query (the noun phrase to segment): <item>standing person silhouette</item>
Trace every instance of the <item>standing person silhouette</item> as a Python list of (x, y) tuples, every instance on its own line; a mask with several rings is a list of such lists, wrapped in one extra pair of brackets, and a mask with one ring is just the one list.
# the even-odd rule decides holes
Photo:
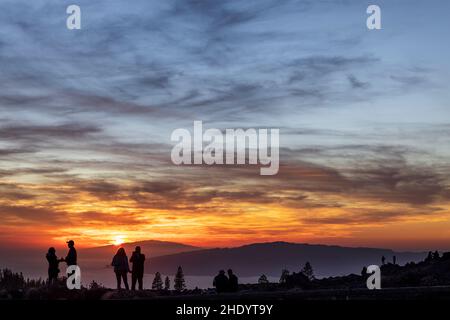
[(63, 259), (58, 259), (56, 255), (56, 251), (54, 247), (49, 247), (47, 255), (46, 253), (46, 258), (49, 264), (48, 271), (48, 285), (50, 286), (57, 282), (58, 275), (60, 271), (59, 268), (59, 263), (65, 260)]
[(229, 278), (228, 285), (228, 291), (231, 292), (237, 292), (238, 290), (238, 277), (233, 273), (232, 269), (228, 269), (228, 280)]
[(63, 260), (66, 262), (67, 266), (76, 265), (77, 265), (77, 254), (76, 250), (74, 246), (74, 241), (72, 240), (70, 240), (67, 242), (69, 250), (67, 255), (65, 259)]
[(121, 288), (121, 280), (123, 280), (126, 290), (129, 290), (129, 287), (127, 277), (127, 273), (130, 272), (129, 268), (128, 259), (126, 254), (124, 248), (119, 248), (116, 254), (113, 258), (111, 265), (114, 267), (114, 271), (116, 276), (117, 284), (117, 289), (120, 290)]
[[(72, 240), (67, 241), (67, 242), (69, 250), (67, 255), (65, 259), (64, 260), (66, 263), (68, 267), (73, 265), (77, 265), (77, 254), (76, 250), (74, 246), (74, 241)], [(75, 269), (72, 273), (67, 273), (68, 278), (69, 277), (75, 273)]]
[(136, 246), (135, 250), (132, 254), (130, 261), (132, 264), (132, 290), (135, 290), (136, 284), (136, 282), (138, 282), (139, 288), (139, 290), (143, 290), (143, 283), (144, 267), (145, 255), (141, 253), (141, 249), (140, 246)]

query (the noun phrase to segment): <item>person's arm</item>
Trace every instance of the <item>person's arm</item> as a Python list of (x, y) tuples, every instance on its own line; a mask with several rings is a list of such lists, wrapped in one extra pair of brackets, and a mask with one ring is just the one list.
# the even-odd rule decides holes
[(133, 253), (130, 259), (130, 262), (133, 263), (134, 263), (135, 258), (135, 254)]
[(128, 259), (126, 257), (125, 262), (126, 260), (126, 265), (127, 271), (131, 273), (132, 272), (129, 267)]

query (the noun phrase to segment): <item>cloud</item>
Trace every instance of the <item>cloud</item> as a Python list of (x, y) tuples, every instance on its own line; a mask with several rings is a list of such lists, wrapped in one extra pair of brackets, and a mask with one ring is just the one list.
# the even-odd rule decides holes
[(99, 127), (91, 125), (85, 125), (77, 123), (64, 123), (66, 124), (54, 125), (20, 125), (18, 124), (0, 127), (0, 139), (11, 141), (28, 142), (37, 142), (46, 141), (50, 139), (83, 139), (88, 137), (93, 134), (101, 132)]
[[(354, 27), (359, 21), (350, 2), (278, 0), (230, 1), (171, 0), (160, 2), (137, 0), (131, 5), (121, 2), (79, 0), (83, 15), (82, 29), (72, 33), (65, 28), (65, 3), (54, 1), (18, 1), (2, 2), (0, 13), (0, 80), (2, 84), (0, 95), (0, 211), (8, 223), (61, 226), (72, 223), (88, 228), (100, 228), (103, 221), (110, 228), (125, 228), (141, 222), (148, 224), (173, 217), (198, 227), (201, 222), (220, 225), (226, 222), (221, 216), (237, 219), (254, 215), (262, 218), (251, 222), (256, 235), (275, 219), (281, 220), (277, 230), (266, 228), (266, 234), (294, 233), (302, 225), (360, 225), (378, 220), (403, 221), (443, 214), (435, 208), (446, 207), (449, 199), (449, 169), (447, 165), (448, 116), (442, 105), (449, 97), (431, 84), (447, 77), (445, 73), (411, 57), (399, 62), (394, 52), (403, 53), (401, 44), (378, 46), (377, 41)], [(173, 129), (190, 124), (195, 120), (202, 120), (221, 129), (228, 127), (278, 127), (282, 135), (280, 174), (272, 177), (259, 177), (259, 166), (174, 166), (170, 160), (170, 134)], [(417, 35), (405, 33), (404, 41), (409, 42)], [(440, 148), (429, 147), (438, 140), (442, 143)]]
[(9, 148), (7, 149), (0, 149), (0, 157), (12, 155), (21, 154), (34, 153), (35, 151), (35, 150), (28, 148)]
[[(36, 196), (29, 192), (25, 189), (13, 183), (0, 183), (0, 188), (1, 194), (0, 201), (10, 201), (14, 202), (24, 200), (29, 200), (35, 198), (35, 197)], [(0, 170), (0, 177), (4, 176)]]
[(26, 223), (40, 224), (49, 225), (63, 225), (67, 222), (65, 213), (52, 209), (54, 208), (43, 208), (28, 206), (20, 206), (4, 205), (0, 205), (0, 211), (5, 224), (9, 224), (20, 225)]
[(143, 222), (140, 218), (140, 215), (129, 212), (123, 211), (118, 214), (114, 214), (95, 211), (86, 211), (80, 213), (76, 216), (72, 218), (72, 222), (74, 225), (79, 224), (83, 225), (87, 227), (94, 226), (137, 226)]
[(394, 222), (402, 221), (416, 217), (423, 217), (421, 218), (431, 217), (442, 213), (440, 208), (429, 207), (425, 209), (417, 208), (406, 212), (398, 210), (399, 211), (387, 210), (380, 210), (365, 208), (354, 209), (352, 210), (347, 210), (347, 214), (342, 214), (333, 216), (319, 217), (301, 217), (300, 219), (304, 224), (321, 225), (356, 225), (379, 224), (383, 225)]
[(348, 79), (352, 87), (352, 88), (357, 89), (364, 89), (368, 87), (370, 85), (366, 82), (361, 81), (358, 79), (353, 75), (348, 75)]

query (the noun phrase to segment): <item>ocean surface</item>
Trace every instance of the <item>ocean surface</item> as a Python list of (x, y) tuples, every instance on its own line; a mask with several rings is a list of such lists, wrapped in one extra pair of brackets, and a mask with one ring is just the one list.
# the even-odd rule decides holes
[[(47, 279), (47, 271), (48, 265), (44, 257), (40, 256), (28, 255), (13, 256), (9, 255), (0, 255), (0, 269), (8, 268), (15, 272), (22, 272), (25, 278), (36, 279)], [(82, 261), (80, 264), (82, 285), (86, 287), (93, 281), (106, 287), (115, 289), (116, 285), (115, 275), (111, 266), (94, 267), (83, 267)], [(199, 276), (185, 275), (186, 288), (193, 289), (197, 287), (203, 289), (212, 288), (213, 276)], [(144, 274), (144, 288), (150, 289), (154, 278), (154, 274)], [(254, 276), (250, 277), (239, 277), (239, 283), (257, 283), (259, 276)], [(173, 288), (173, 280), (176, 269), (173, 275), (168, 275), (162, 274), (163, 282), (167, 275), (171, 281), (171, 288)], [(61, 271), (60, 276), (64, 275), (66, 267), (65, 263), (60, 263), (60, 269)], [(268, 280), (272, 282), (278, 282), (279, 278), (267, 276)], [(131, 276), (129, 273), (128, 280), (131, 286)]]

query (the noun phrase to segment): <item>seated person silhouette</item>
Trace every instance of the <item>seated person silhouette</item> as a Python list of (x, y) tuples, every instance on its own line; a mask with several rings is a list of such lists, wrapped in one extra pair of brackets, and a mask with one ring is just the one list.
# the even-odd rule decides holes
[(228, 290), (230, 292), (237, 292), (238, 290), (238, 277), (233, 273), (232, 269), (228, 269)]
[(224, 270), (220, 270), (218, 275), (214, 278), (213, 285), (218, 293), (226, 292), (228, 289), (228, 279), (226, 275)]

